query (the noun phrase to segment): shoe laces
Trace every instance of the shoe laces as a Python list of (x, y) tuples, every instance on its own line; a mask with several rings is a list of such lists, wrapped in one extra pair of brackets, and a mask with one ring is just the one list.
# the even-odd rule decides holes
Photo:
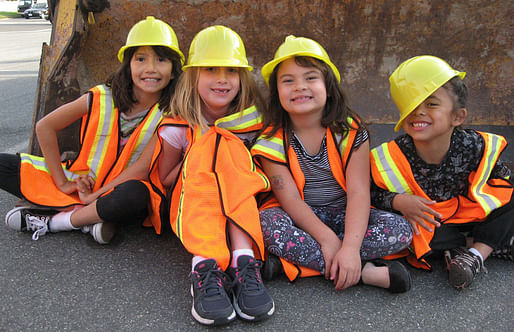
[(260, 291), (263, 286), (262, 279), (260, 275), (260, 270), (263, 263), (259, 261), (254, 260), (242, 267), (236, 267), (235, 272), (235, 277), (233, 282), (233, 286), (239, 283), (248, 291)]
[(198, 275), (198, 280), (196, 280), (197, 284), (199, 290), (207, 296), (214, 296), (222, 294), (225, 292), (223, 284), (223, 280), (227, 279), (227, 275), (222, 271), (218, 268), (212, 269), (204, 272), (194, 271), (192, 273)]
[(49, 230), (48, 227), (48, 223), (50, 219), (50, 216), (36, 216), (28, 214), (25, 217), (25, 219), (27, 230), (34, 231), (32, 238), (34, 240), (38, 240), (39, 237), (46, 234)]
[(92, 229), (92, 226), (94, 225), (85, 225), (87, 226), (83, 226), (79, 229), (81, 229), (82, 233), (90, 233)]
[(464, 264), (470, 266), (473, 275), (475, 275), (479, 272), (483, 271), (487, 273), (487, 270), (484, 265), (480, 257), (468, 252), (466, 252), (459, 255), (453, 259), (453, 262), (457, 264), (463, 265)]

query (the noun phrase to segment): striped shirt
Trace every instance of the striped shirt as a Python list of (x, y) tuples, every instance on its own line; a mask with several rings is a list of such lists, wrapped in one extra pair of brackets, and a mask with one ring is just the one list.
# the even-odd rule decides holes
[[(294, 150), (297, 156), (301, 168), (305, 178), (304, 195), (304, 199), (307, 204), (312, 207), (320, 207), (325, 206), (341, 208), (346, 206), (346, 193), (336, 180), (332, 173), (329, 162), (326, 141), (326, 136), (323, 140), (319, 152), (315, 155), (311, 155), (306, 151), (298, 137), (293, 133), (291, 142), (291, 146)], [(356, 149), (369, 138), (368, 132), (364, 130), (357, 133), (353, 144), (352, 149)]]

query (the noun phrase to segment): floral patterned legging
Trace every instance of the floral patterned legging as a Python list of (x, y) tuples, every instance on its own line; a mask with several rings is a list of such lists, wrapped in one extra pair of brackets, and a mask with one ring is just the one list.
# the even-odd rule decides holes
[[(272, 254), (298, 265), (307, 267), (325, 273), (325, 263), (319, 243), (310, 235), (301, 229), (295, 226), (289, 215), (278, 206), (260, 211), (260, 219), (262, 227), (265, 248)], [(371, 209), (368, 226), (360, 249), (361, 259), (365, 261), (383, 257), (397, 252), (408, 247), (412, 239), (412, 229), (407, 220), (400, 216), (386, 211)], [(312, 207), (313, 212), (317, 215), (319, 219), (334, 231), (341, 240), (344, 236), (345, 216), (345, 209), (341, 209), (326, 207)]]

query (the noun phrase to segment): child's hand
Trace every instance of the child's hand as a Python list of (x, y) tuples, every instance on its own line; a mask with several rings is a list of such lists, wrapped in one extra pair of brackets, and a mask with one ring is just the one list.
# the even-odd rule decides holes
[(328, 279), (330, 278), (330, 273), (333, 260), (337, 253), (341, 247), (341, 241), (334, 232), (333, 235), (327, 240), (320, 243), (323, 256), (325, 263), (325, 278)]
[(84, 192), (78, 191), (79, 197), (80, 199), (84, 204), (88, 205), (94, 201), (96, 200), (98, 195), (95, 193), (90, 191), (86, 192)]
[(419, 196), (406, 194), (397, 194), (393, 200), (393, 208), (401, 212), (405, 218), (409, 221), (416, 235), (420, 234), (418, 227), (418, 224), (425, 229), (431, 232), (433, 231), (429, 224), (439, 227), (441, 224), (432, 217), (440, 219), (442, 215), (428, 206), (434, 204), (435, 204), (435, 201), (431, 201)]
[(75, 180), (75, 184), (76, 182), (78, 192), (81, 193), (91, 192), (94, 186), (95, 182), (95, 180), (89, 175), (81, 175), (76, 179)]
[(75, 181), (77, 185), (77, 189), (79, 196), (79, 197), (83, 203), (88, 204), (95, 200), (96, 199), (96, 195), (92, 192), (95, 182), (94, 180), (91, 176), (87, 175), (80, 175)]
[(66, 194), (70, 194), (76, 191), (77, 191), (77, 185), (75, 182), (66, 180), (67, 181), (62, 184), (56, 184), (56, 185), (60, 191)]
[(352, 250), (342, 247), (337, 253), (332, 263), (330, 274), (330, 279), (335, 281), (334, 282), (336, 290), (342, 290), (357, 284), (360, 279), (361, 275), (361, 262), (360, 251), (358, 247), (357, 250)]

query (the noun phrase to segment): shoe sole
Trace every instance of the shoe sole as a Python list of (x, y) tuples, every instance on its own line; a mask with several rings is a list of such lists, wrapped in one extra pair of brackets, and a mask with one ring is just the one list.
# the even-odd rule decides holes
[(233, 310), (229, 317), (218, 319), (209, 319), (201, 317), (196, 311), (194, 305), (194, 296), (193, 285), (191, 285), (190, 291), (191, 295), (193, 298), (193, 302), (191, 312), (195, 320), (204, 325), (209, 325), (216, 326), (225, 325), (233, 321), (236, 317), (236, 312), (237, 311)]
[(272, 306), (270, 310), (262, 314), (254, 316), (251, 316), (242, 312), (242, 311), (237, 302), (235, 295), (233, 295), (233, 306), (239, 317), (243, 319), (243, 320), (250, 321), (254, 322), (264, 320), (272, 316), (274, 312), (275, 308), (274, 301), (272, 301)]
[(111, 241), (115, 234), (115, 226), (113, 223), (103, 222), (104, 223), (99, 223), (94, 225), (92, 231), (93, 238), (100, 244), (107, 244)]
[[(22, 231), (22, 225), (21, 227), (22, 222), (21, 217), (21, 213), (20, 211), (24, 209), (28, 209), (30, 207), (25, 206), (21, 206), (15, 208), (8, 211), (5, 217), (5, 222), (6, 226), (14, 230), (21, 231)], [(19, 214), (19, 223), (13, 223), (8, 221), (17, 213)], [(16, 224), (16, 227), (13, 226)]]
[(473, 279), (473, 278), (469, 276), (472, 275), (471, 271), (456, 264), (450, 264), (449, 273), (449, 283), (454, 287), (457, 289), (463, 289), (467, 287), (472, 283)]

